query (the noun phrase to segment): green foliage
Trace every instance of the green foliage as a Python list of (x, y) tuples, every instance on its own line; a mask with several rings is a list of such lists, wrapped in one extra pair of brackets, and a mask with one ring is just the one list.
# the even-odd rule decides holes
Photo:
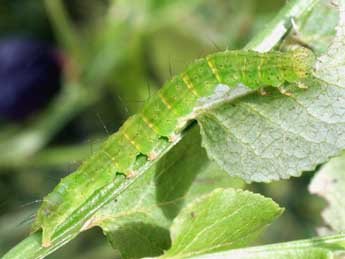
[[(166, 145), (157, 160), (147, 162), (140, 155), (134, 166), (138, 173), (136, 177), (127, 179), (120, 173), (114, 180), (96, 190), (88, 190), (91, 196), (81, 204), (72, 204), (74, 210), (61, 222), (45, 222), (51, 228), (52, 238), (50, 246), (42, 247), (42, 232), (32, 234), (6, 254), (3, 258), (43, 258), (76, 237), (80, 233), (93, 227), (100, 227), (112, 246), (124, 258), (157, 257), (162, 258), (333, 258), (345, 251), (343, 235), (258, 246), (248, 248), (266, 226), (273, 222), (284, 210), (270, 199), (252, 192), (235, 189), (244, 187), (241, 178), (247, 181), (268, 181), (298, 176), (305, 170), (313, 170), (316, 166), (341, 152), (345, 146), (343, 118), (344, 102), (344, 29), (345, 1), (339, 1), (341, 13), (336, 39), (331, 38), (338, 15), (325, 1), (321, 1), (309, 12), (317, 1), (303, 0), (289, 2), (269, 25), (248, 46), (261, 51), (270, 49), (277, 44), (291, 26), (290, 18), (295, 17), (299, 30), (298, 39), (312, 47), (320, 56), (312, 78), (302, 82), (308, 89), (297, 89), (295, 85), (286, 86), (293, 95), (289, 97), (283, 96), (273, 89), (268, 89), (269, 96), (260, 96), (241, 86), (226, 92), (220, 86), (214, 95), (202, 102), (195, 111), (202, 135), (202, 142), (195, 122), (173, 142)], [(20, 138), (5, 138), (13, 149), (0, 163), (9, 167), (16, 164), (16, 157), (28, 157), (44, 146), (62, 123), (69, 121), (68, 111), (75, 105), (82, 109), (96, 103), (101, 95), (101, 90), (111, 77), (111, 71), (117, 70), (118, 94), (139, 100), (143, 92), (127, 91), (127, 84), (135, 83), (134, 76), (143, 81), (145, 72), (141, 65), (146, 61), (141, 44), (150, 31), (176, 22), (176, 15), (171, 15), (184, 6), (182, 13), (187, 14), (199, 5), (199, 1), (163, 1), (139, 1), (135, 8), (127, 1), (115, 1), (109, 8), (108, 16), (102, 21), (106, 26), (100, 28), (93, 41), (83, 44), (86, 35), (73, 35), (62, 5), (46, 1), (58, 32), (61, 43), (77, 61), (77, 78), (65, 80), (76, 85), (73, 97), (83, 92), (82, 98), (71, 99), (69, 106), (61, 107), (59, 100), (52, 111), (59, 111), (53, 121), (48, 119), (50, 112), (31, 128), (40, 130), (30, 135), (31, 130), (24, 130)], [(325, 215), (326, 222), (337, 232), (343, 223), (341, 200), (343, 189), (341, 173), (345, 167), (341, 156), (323, 167), (312, 183), (311, 190), (325, 197), (331, 204)], [(288, 49), (294, 37), (290, 34), (280, 46)], [(100, 170), (110, 161), (99, 161), (93, 164)], [(78, 190), (78, 182), (74, 181), (68, 188)], [(134, 44), (127, 48), (127, 40), (134, 36)], [(124, 50), (115, 55), (111, 55), (114, 47)], [(31, 138), (35, 140), (29, 146), (21, 145)], [(329, 17), (329, 22), (321, 22), (319, 17)], [(162, 24), (151, 26), (158, 17)], [(240, 178), (228, 177), (222, 168), (229, 174)], [(115, 13), (126, 14), (122, 16), (111, 16)], [(90, 90), (93, 83), (98, 90)], [(133, 74), (127, 72), (134, 67)], [(137, 108), (133, 104), (131, 112)], [(76, 191), (71, 196), (80, 194)], [(201, 141), (206, 150), (201, 147)]]
[(176, 217), (171, 228), (172, 246), (161, 258), (185, 258), (194, 257), (200, 254), (204, 254), (246, 246), (255, 239), (265, 226), (270, 223), (281, 214), (283, 210), (271, 200), (262, 196), (248, 192), (231, 189), (217, 189), (212, 192), (192, 202), (182, 210), (178, 217)]
[[(43, 234), (42, 246), (47, 247), (52, 245), (52, 239), (64, 225), (66, 220), (78, 210), (82, 212), (78, 218), (82, 221), (89, 221), (90, 214), (81, 211), (88, 211), (96, 210), (111, 198), (105, 195), (109, 186), (109, 190), (123, 189), (127, 184), (123, 176), (133, 179), (151, 165), (158, 158), (176, 143), (195, 116), (194, 111), (199, 100), (209, 97), (220, 83), (228, 85), (231, 91), (232, 86), (242, 83), (253, 89), (259, 89), (266, 84), (277, 87), (286, 82), (298, 84), (310, 76), (315, 62), (315, 57), (311, 50), (304, 48), (300, 48), (285, 53), (274, 51), (264, 54), (251, 51), (232, 51), (218, 52), (198, 60), (187, 67), (186, 71), (168, 81), (159, 92), (148, 100), (139, 113), (130, 117), (116, 133), (109, 137), (95, 154), (81, 165), (77, 171), (65, 178), (45, 197), (39, 210), (34, 224), (33, 231), (42, 230)], [(116, 187), (111, 186), (114, 182)], [(96, 196), (100, 197), (93, 201)]]

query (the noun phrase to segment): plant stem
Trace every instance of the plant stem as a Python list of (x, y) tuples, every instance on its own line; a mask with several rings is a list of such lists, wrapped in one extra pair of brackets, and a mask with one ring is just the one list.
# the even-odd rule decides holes
[[(107, 185), (100, 190), (95, 192), (95, 195), (88, 200), (65, 222), (63, 226), (59, 226), (52, 240), (52, 245), (47, 248), (41, 247), (41, 233), (34, 233), (21, 242), (7, 253), (2, 259), (22, 258), (31, 259), (43, 258), (68, 242), (78, 235), (85, 223), (95, 212), (109, 201), (113, 199), (123, 191), (141, 175), (145, 173), (150, 166), (154, 163), (149, 161), (145, 166), (140, 168), (137, 176), (127, 181), (123, 176), (116, 177), (115, 181)], [(262, 33), (261, 33), (248, 44), (246, 48), (254, 49), (258, 51), (267, 51), (277, 44), (286, 33), (291, 26), (291, 17), (298, 17), (308, 12), (318, 0), (295, 0), (289, 2), (278, 14)], [(169, 143), (163, 152), (160, 157), (169, 151), (183, 136), (183, 135), (173, 143)], [(236, 99), (236, 96), (231, 97)]]
[(44, 2), (48, 15), (56, 33), (61, 46), (63, 46), (68, 53), (73, 57), (74, 61), (78, 64), (83, 64), (84, 59), (84, 55), (83, 46), (80, 41), (69, 18), (63, 3), (62, 0), (45, 0)]

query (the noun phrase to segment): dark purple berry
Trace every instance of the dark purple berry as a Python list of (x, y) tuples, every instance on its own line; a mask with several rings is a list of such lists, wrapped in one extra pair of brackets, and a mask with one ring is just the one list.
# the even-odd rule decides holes
[(0, 40), (0, 118), (3, 120), (19, 121), (28, 118), (29, 116), (45, 107), (61, 87), (61, 79), (62, 67), (58, 53), (54, 49), (43, 43), (27, 39), (16, 39), (12, 38)]

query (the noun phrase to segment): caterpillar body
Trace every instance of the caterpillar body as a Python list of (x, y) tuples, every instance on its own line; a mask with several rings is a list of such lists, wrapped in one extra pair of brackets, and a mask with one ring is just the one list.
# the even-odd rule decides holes
[(44, 198), (43, 203), (37, 214), (33, 229), (37, 230), (42, 228), (43, 234), (42, 240), (43, 246), (50, 246), (52, 235), (57, 226), (61, 224), (82, 204), (91, 196), (94, 191), (113, 181), (117, 173), (133, 175), (133, 166), (138, 156), (143, 155), (149, 160), (154, 160), (159, 153), (164, 142), (171, 141), (187, 126), (189, 116), (200, 98), (210, 96), (218, 84), (233, 86), (241, 83), (253, 89), (258, 89), (264, 86), (272, 86), (277, 87), (286, 82), (294, 83), (311, 75), (315, 62), (315, 55), (308, 49), (298, 47), (295, 51), (284, 52), (272, 51), (264, 54), (252, 51), (231, 51), (219, 52), (198, 60), (187, 67), (186, 71), (171, 79), (147, 102), (139, 113), (129, 118), (120, 129), (107, 140), (93, 156), (89, 159), (74, 173), (66, 177), (57, 185), (53, 191)]

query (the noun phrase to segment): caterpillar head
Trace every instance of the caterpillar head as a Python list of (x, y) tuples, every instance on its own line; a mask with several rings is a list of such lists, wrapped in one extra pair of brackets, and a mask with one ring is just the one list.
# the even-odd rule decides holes
[(294, 70), (298, 77), (299, 78), (301, 79), (309, 77), (312, 73), (316, 60), (316, 58), (314, 54), (310, 49), (302, 47), (299, 47), (293, 51), (293, 57)]

